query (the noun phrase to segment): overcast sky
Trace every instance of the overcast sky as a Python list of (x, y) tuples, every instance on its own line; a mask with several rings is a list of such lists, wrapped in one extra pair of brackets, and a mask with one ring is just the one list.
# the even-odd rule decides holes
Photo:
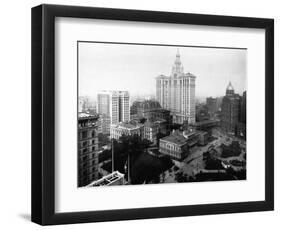
[(98, 90), (128, 90), (131, 96), (155, 94), (156, 90), (156, 82), (155, 77), (161, 74), (170, 75), (173, 64), (175, 60), (177, 49), (178, 47), (180, 54), (182, 63), (184, 67), (184, 72), (190, 72), (196, 76), (196, 97), (221, 96), (225, 95), (225, 90), (229, 81), (231, 81), (235, 91), (240, 94), (246, 89), (247, 78), (246, 74), (247, 70), (247, 50), (237, 49), (227, 49), (191, 47), (162, 46), (140, 45), (113, 44), (79, 42), (79, 51), (78, 55), (79, 67), (79, 96), (91, 96), (96, 97)]

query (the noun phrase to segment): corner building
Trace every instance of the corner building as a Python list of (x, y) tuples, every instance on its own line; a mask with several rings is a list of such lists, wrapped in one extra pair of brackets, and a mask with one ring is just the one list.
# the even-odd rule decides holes
[(98, 131), (97, 122), (99, 117), (90, 115), (85, 113), (79, 113), (78, 118), (78, 187), (84, 186), (98, 179)]
[(189, 123), (195, 123), (195, 81), (196, 77), (190, 73), (184, 73), (184, 69), (180, 59), (179, 51), (177, 51), (176, 58), (170, 76), (161, 75), (156, 78), (156, 100), (160, 103), (161, 107), (165, 109), (170, 110), (173, 119), (173, 123), (183, 124), (185, 120)]

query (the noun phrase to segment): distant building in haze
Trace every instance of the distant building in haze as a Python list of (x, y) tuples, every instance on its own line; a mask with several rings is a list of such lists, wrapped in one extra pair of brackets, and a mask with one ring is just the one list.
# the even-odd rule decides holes
[(128, 91), (102, 91), (98, 93), (97, 98), (98, 99), (97, 110), (98, 114), (100, 114), (100, 131), (105, 134), (109, 134), (110, 132), (110, 125), (113, 124), (117, 124), (120, 122), (128, 122), (130, 119), (130, 107), (129, 103), (130, 99)]
[(78, 103), (78, 110), (79, 114), (81, 112), (83, 112), (84, 108), (84, 102), (82, 98), (80, 97), (79, 96)]
[(206, 104), (197, 104), (196, 107), (196, 122), (200, 122), (205, 120), (209, 120), (210, 119), (210, 115), (207, 107)]
[(209, 113), (212, 119), (213, 118), (214, 118), (216, 113), (219, 109), (219, 107), (218, 98), (217, 98), (210, 97), (206, 98), (206, 105), (208, 109)]
[(161, 75), (156, 78), (156, 99), (164, 109), (170, 110), (173, 118), (174, 123), (182, 124), (186, 119), (190, 123), (195, 123), (195, 81), (196, 77), (190, 73), (184, 73), (182, 62), (181, 64), (179, 50), (176, 55), (176, 59), (174, 64), (172, 68), (172, 71), (170, 76)]
[(93, 115), (96, 114), (96, 104), (92, 97), (86, 96), (79, 96), (78, 101), (78, 112), (82, 112), (89, 113)]

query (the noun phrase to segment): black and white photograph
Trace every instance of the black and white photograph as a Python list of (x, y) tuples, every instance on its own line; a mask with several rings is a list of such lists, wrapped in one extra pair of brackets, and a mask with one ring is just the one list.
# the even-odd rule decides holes
[(78, 135), (77, 139), (78, 149), (77, 161), (78, 171), (78, 187), (90, 188), (100, 186), (127, 185), (143, 185), (154, 184), (246, 180), (246, 103), (247, 81), (247, 49), (238, 47), (177, 46), (173, 45), (119, 43), (113, 42), (77, 41), (77, 59), (78, 69), (77, 73), (78, 89), (77, 105), (78, 109), (77, 118)]
[[(276, 222), (271, 213), (265, 214), (261, 212), (275, 210), (274, 158), (276, 122), (275, 116), (274, 69), (274, 25), (276, 21), (269, 15), (258, 13), (250, 6), (251, 13), (237, 12), (236, 1), (229, 13), (223, 11), (223, 4), (206, 4), (205, 15), (200, 8), (187, 8), (173, 3), (167, 8), (157, 3), (153, 9), (151, 0), (146, 8), (141, 9), (125, 4), (116, 9), (114, 5), (102, 7), (41, 4), (31, 8), (31, 56), (31, 90), (30, 119), (24, 119), (31, 123), (31, 161), (24, 157), (31, 167), (31, 198), (31, 221), (41, 225), (78, 224), (94, 222), (111, 222), (110, 228), (116, 225), (114, 221), (128, 221), (128, 228), (134, 228), (133, 224), (145, 219), (139, 227), (143, 229), (152, 224), (148, 219), (160, 218), (153, 221), (158, 228), (169, 229), (174, 226), (190, 226), (200, 229), (208, 226), (237, 228), (230, 214), (238, 212), (244, 227), (263, 226)], [(11, 128), (11, 116), (20, 116), (11, 109), (15, 105), (7, 96), (18, 95), (6, 92), (6, 101), (11, 108), (4, 106), (9, 119), (4, 119), (10, 134), (4, 134), (11, 141), (16, 129)], [(9, 210), (13, 206), (26, 206), (26, 195), (17, 192), (17, 202), (6, 202)], [(24, 183), (20, 187), (8, 174), (4, 174), (12, 184), (4, 183), (9, 191), (19, 191), (14, 186), (25, 188), (27, 180), (16, 180)], [(25, 84), (15, 84), (15, 79), (5, 77), (13, 82), (13, 92)], [(180, 225), (175, 222), (189, 216), (186, 223)], [(223, 218), (216, 219), (217, 214), (228, 214)], [(219, 15), (213, 15), (218, 7), (222, 10)], [(15, 56), (8, 45), (8, 55)], [(11, 218), (5, 218), (10, 227)], [(25, 49), (27, 45), (16, 43)], [(5, 164), (9, 173), (10, 164)], [(269, 8), (263, 5), (262, 10)]]

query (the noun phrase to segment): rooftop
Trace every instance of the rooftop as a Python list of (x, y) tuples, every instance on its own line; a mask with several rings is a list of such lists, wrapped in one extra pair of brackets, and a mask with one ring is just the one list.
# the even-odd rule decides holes
[(98, 180), (93, 182), (86, 186), (87, 187), (101, 186), (106, 185), (108, 186), (120, 179), (124, 178), (124, 174), (121, 173), (117, 171), (114, 172), (110, 174), (105, 176)]
[(99, 115), (97, 114), (95, 115), (83, 112), (79, 112), (78, 114), (78, 118), (79, 120), (84, 119), (98, 119), (99, 117)]
[(109, 90), (102, 90), (98, 92), (98, 95), (105, 95), (103, 94), (107, 95), (118, 96), (124, 95), (122, 96), (129, 96), (129, 92), (127, 91), (110, 90)]
[(185, 131), (183, 132), (183, 136), (187, 139), (193, 136), (194, 135), (200, 133), (196, 130), (194, 130), (189, 132)]
[(196, 122), (192, 125), (195, 126), (207, 125), (214, 124), (218, 122), (218, 120), (203, 120), (205, 121)]
[(151, 127), (156, 126), (156, 123), (155, 123), (151, 121), (146, 121), (144, 124), (145, 127)]
[[(179, 79), (187, 78), (195, 78), (197, 77), (193, 74), (189, 72), (181, 74), (180, 75), (176, 77)], [(156, 79), (160, 79), (169, 80), (173, 78), (173, 76), (160, 75), (156, 77)]]
[(182, 135), (178, 133), (172, 133), (172, 134), (163, 138), (160, 139), (167, 142), (169, 142), (174, 143), (179, 145), (183, 145), (187, 143), (187, 139)]
[(113, 127), (119, 128), (130, 129), (136, 129), (144, 125), (140, 124), (137, 123), (135, 124), (127, 122), (121, 122), (121, 123), (114, 125), (110, 125)]
[(145, 100), (141, 102), (138, 105), (139, 108), (148, 109), (161, 109), (161, 106), (159, 102), (155, 100)]
[(158, 118), (154, 120), (154, 123), (165, 123), (166, 121), (167, 120), (160, 118)]

